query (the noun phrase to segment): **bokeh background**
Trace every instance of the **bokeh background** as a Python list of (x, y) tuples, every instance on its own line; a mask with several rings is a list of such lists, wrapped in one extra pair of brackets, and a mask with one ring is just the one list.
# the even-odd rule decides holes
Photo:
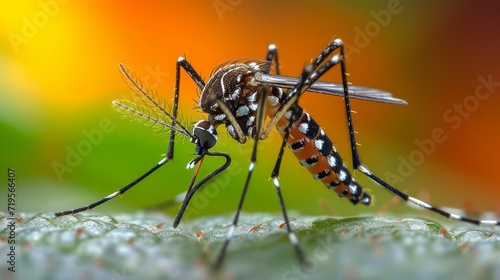
[[(277, 43), (283, 75), (298, 75), (304, 66), (334, 37), (341, 37), (347, 45), (350, 79), (352, 83), (386, 90), (408, 101), (408, 107), (353, 101), (354, 117), (362, 159), (372, 170), (414, 196), (424, 198), (435, 204), (475, 211), (499, 212), (500, 178), (498, 163), (500, 84), (500, 37), (498, 33), (500, 4), (496, 2), (454, 1), (236, 1), (223, 0), (207, 1), (69, 1), (43, 0), (0, 3), (0, 82), (0, 172), (3, 184), (0, 188), (0, 205), (7, 201), (7, 167), (15, 168), (17, 176), (17, 211), (35, 212), (56, 211), (77, 207), (97, 200), (131, 181), (156, 163), (166, 151), (167, 137), (122, 117), (111, 108), (111, 101), (118, 98), (127, 98), (130, 94), (117, 69), (118, 62), (123, 62), (168, 101), (173, 97), (176, 58), (184, 55), (207, 80), (213, 68), (228, 60), (247, 58), (263, 59), (269, 43)], [(298, 215), (315, 215), (375, 213), (393, 197), (358, 173), (357, 179), (377, 198), (374, 207), (354, 206), (327, 190), (301, 167), (291, 153), (287, 151), (281, 173), (282, 186), (287, 207)], [(97, 209), (101, 213), (138, 210), (171, 198), (186, 189), (193, 171), (184, 169), (193, 154), (193, 145), (186, 141), (178, 141), (175, 159), (123, 196)], [(241, 145), (231, 140), (221, 126), (219, 144), (213, 149), (230, 153), (233, 157), (233, 166), (194, 198), (188, 216), (232, 212), (236, 208), (249, 161), (251, 144)], [(275, 191), (269, 177), (280, 143), (279, 135), (274, 133), (264, 142), (258, 155), (258, 163), (244, 207), (245, 211), (279, 211)], [(351, 162), (342, 99), (307, 93), (299, 102), (314, 116), (334, 142), (349, 166)], [(198, 90), (184, 73), (181, 82), (181, 111), (191, 122), (203, 118), (203, 114), (195, 108)], [(433, 137), (440, 130), (439, 141), (425, 155), (415, 142)], [(397, 204), (388, 211), (398, 215), (408, 212), (417, 216), (426, 215)], [(221, 163), (216, 160), (206, 160), (201, 173), (206, 174)], [(339, 81), (339, 73), (337, 69), (326, 76), (324, 80)], [(476, 91), (482, 83), (480, 79), (497, 81)], [(172, 207), (166, 211), (174, 214), (178, 207)]]

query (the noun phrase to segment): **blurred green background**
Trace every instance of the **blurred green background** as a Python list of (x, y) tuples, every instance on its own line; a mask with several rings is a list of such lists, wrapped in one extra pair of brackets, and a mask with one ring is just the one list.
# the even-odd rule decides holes
[[(498, 34), (500, 3), (465, 1), (190, 1), (144, 1), (139, 4), (128, 4), (121, 1), (48, 1), (1, 3), (0, 28), (3, 39), (0, 43), (0, 128), (1, 132), (0, 161), (3, 183), (0, 187), (0, 206), (6, 201), (7, 167), (15, 168), (17, 176), (17, 211), (35, 212), (58, 211), (85, 205), (113, 192), (134, 179), (159, 161), (166, 150), (167, 137), (126, 119), (111, 109), (110, 101), (130, 95), (116, 68), (123, 61), (168, 101), (172, 98), (177, 56), (185, 56), (206, 80), (214, 67), (228, 60), (247, 58), (263, 59), (270, 42), (278, 45), (282, 74), (295, 76), (334, 37), (341, 37), (347, 46), (350, 83), (387, 90), (408, 101), (409, 106), (394, 106), (353, 100), (354, 118), (362, 160), (375, 172), (401, 189), (436, 204), (473, 211), (499, 211), (500, 174), (497, 170), (500, 113), (499, 85), (488, 81), (500, 81), (500, 38)], [(327, 215), (333, 211), (340, 215), (374, 213), (391, 199), (391, 195), (360, 175), (356, 177), (376, 198), (375, 207), (354, 206), (337, 196), (311, 177), (287, 150), (281, 173), (282, 187), (287, 207), (297, 213)], [(95, 210), (104, 213), (140, 209), (166, 200), (185, 190), (194, 171), (184, 169), (193, 154), (193, 146), (187, 141), (178, 141), (175, 159), (123, 196)], [(230, 212), (236, 209), (249, 161), (251, 142), (241, 145), (232, 140), (220, 127), (219, 145), (212, 149), (231, 153), (233, 166), (194, 198), (188, 212), (191, 216)], [(280, 144), (279, 134), (274, 133), (263, 144), (258, 155), (258, 163), (244, 207), (245, 211), (279, 211), (274, 187), (268, 179)], [(351, 166), (345, 118), (341, 99), (307, 93), (299, 102), (316, 118), (334, 142), (347, 163)], [(204, 115), (196, 109), (197, 89), (186, 75), (182, 75), (180, 110), (194, 122)], [(214, 160), (206, 160), (202, 172), (206, 174), (221, 163)], [(336, 69), (324, 79), (338, 82), (339, 73)], [(409, 210), (401, 204), (389, 210), (398, 214)], [(414, 142), (426, 143), (424, 150)], [(167, 210), (175, 214), (177, 206)]]

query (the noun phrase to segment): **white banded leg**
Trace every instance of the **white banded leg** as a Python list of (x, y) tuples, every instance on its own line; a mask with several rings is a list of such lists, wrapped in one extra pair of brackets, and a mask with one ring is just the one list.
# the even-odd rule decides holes
[(379, 184), (383, 187), (395, 194), (401, 198), (406, 202), (410, 202), (418, 206), (438, 214), (447, 218), (476, 225), (500, 226), (500, 221), (490, 220), (485, 220), (475, 219), (451, 213), (448, 212), (436, 207), (416, 198), (410, 196), (406, 194), (391, 186), (387, 183), (375, 175), (364, 165), (360, 165), (358, 169), (364, 174)]

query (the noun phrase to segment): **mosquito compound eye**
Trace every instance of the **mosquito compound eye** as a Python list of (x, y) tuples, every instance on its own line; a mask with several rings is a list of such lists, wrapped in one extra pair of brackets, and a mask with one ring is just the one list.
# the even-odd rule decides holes
[[(209, 121), (205, 120), (199, 120), (194, 126), (193, 131), (193, 135), (197, 138), (199, 142), (198, 143), (203, 149), (207, 150), (211, 148), (216, 144), (217, 140), (217, 132), (215, 128)], [(198, 148), (197, 151), (198, 153)]]

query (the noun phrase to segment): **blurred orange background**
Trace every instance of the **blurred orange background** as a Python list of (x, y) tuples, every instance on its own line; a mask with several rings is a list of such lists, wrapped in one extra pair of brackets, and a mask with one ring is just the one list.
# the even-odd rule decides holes
[[(70, 1), (42, 0), (29, 3), (2, 3), (0, 11), (0, 31), (3, 36), (0, 46), (0, 69), (2, 76), (0, 91), (1, 167), (5, 171), (9, 166), (17, 171), (17, 210), (32, 212), (57, 211), (84, 205), (105, 196), (134, 179), (156, 163), (166, 151), (167, 137), (157, 135), (148, 128), (124, 119), (110, 108), (112, 99), (129, 97), (129, 91), (117, 70), (118, 63), (124, 62), (167, 100), (172, 100), (177, 56), (184, 56), (206, 80), (214, 67), (229, 60), (246, 58), (263, 60), (269, 43), (278, 45), (282, 74), (294, 76), (333, 38), (340, 37), (346, 42), (349, 79), (354, 84), (384, 89), (409, 102), (408, 107), (353, 101), (354, 120), (363, 161), (373, 171), (414, 196), (424, 197), (434, 204), (477, 211), (499, 211), (500, 174), (497, 170), (500, 114), (500, 68), (499, 3), (411, 1), (232, 1), (226, 0), (204, 1)], [(339, 214), (374, 213), (392, 196), (358, 173), (357, 178), (377, 198), (375, 207), (354, 206), (327, 190), (301, 167), (288, 151), (281, 171), (282, 187), (288, 208), (303, 214), (328, 214), (325, 202)], [(95, 211), (101, 212), (140, 209), (172, 197), (186, 189), (193, 171), (184, 169), (194, 152), (192, 144), (180, 141), (176, 148), (176, 158), (121, 198)], [(245, 177), (252, 141), (242, 146), (231, 139), (220, 127), (219, 145), (213, 149), (231, 153), (234, 165), (219, 181), (214, 182), (193, 202), (192, 215), (221, 213), (235, 210)], [(306, 93), (300, 102), (324, 128), (350, 167), (351, 163), (342, 99)], [(245, 206), (244, 211), (280, 211), (273, 186), (268, 179), (280, 145), (279, 135), (275, 133), (263, 145), (258, 156), (258, 163)], [(198, 91), (184, 72), (181, 79), (181, 111), (193, 121), (203, 118), (203, 113), (193, 109)], [(208, 172), (221, 163), (205, 161), (202, 172)], [(336, 69), (323, 80), (338, 81), (340, 70)], [(1, 200), (6, 200), (6, 182), (0, 189)], [(397, 205), (393, 211), (407, 209)], [(175, 206), (167, 212), (177, 212)]]

